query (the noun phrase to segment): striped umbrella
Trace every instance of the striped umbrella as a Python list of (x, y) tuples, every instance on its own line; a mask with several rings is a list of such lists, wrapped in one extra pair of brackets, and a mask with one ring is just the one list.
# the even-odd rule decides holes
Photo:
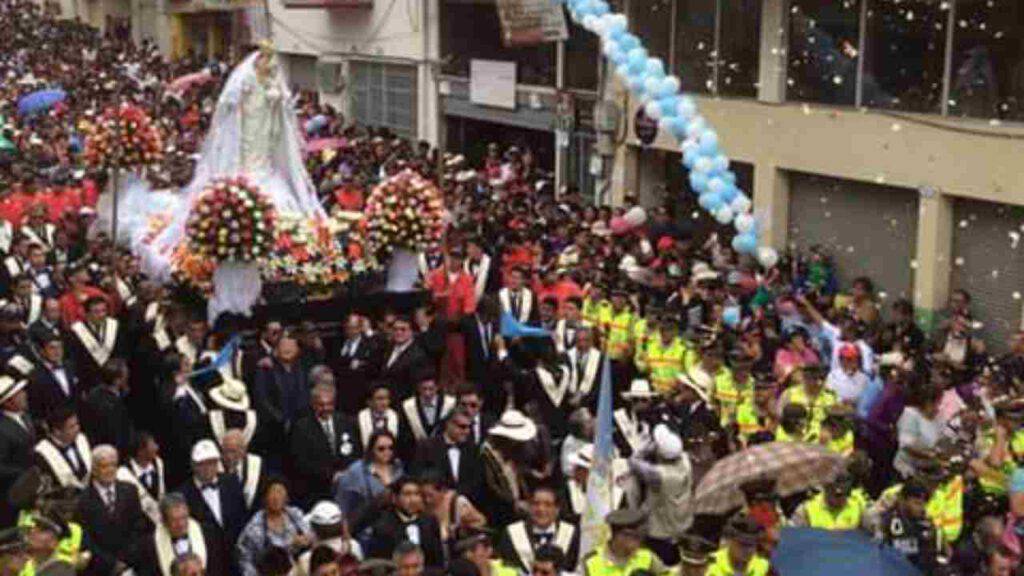
[(770, 478), (775, 479), (778, 496), (785, 497), (830, 482), (843, 470), (845, 458), (821, 445), (798, 442), (773, 442), (757, 445), (732, 455), (717, 462), (702, 479), (694, 495), (695, 512), (701, 514), (722, 514), (742, 506), (745, 502), (740, 486), (759, 479)]

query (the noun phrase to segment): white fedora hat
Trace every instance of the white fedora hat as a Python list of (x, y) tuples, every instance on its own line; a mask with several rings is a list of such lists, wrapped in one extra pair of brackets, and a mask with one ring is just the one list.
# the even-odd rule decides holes
[(495, 426), (491, 428), (489, 434), (506, 438), (520, 442), (525, 442), (531, 440), (537, 436), (537, 428), (534, 422), (522, 413), (516, 410), (509, 410), (502, 414), (501, 418)]
[(589, 470), (592, 465), (594, 448), (593, 444), (589, 443), (583, 445), (575, 452), (569, 456), (569, 462), (575, 467), (581, 467)]
[(0, 376), (0, 404), (3, 404), (12, 398), (19, 392), (25, 388), (27, 384), (26, 380), (16, 380), (9, 376), (3, 375), (5, 376)]
[(652, 389), (649, 381), (645, 379), (634, 379), (631, 383), (629, 390), (621, 394), (624, 399), (651, 399), (659, 396), (660, 394)]
[(677, 378), (680, 383), (695, 391), (704, 402), (708, 402), (710, 397), (708, 387), (707, 385), (698, 382), (687, 374), (685, 373), (680, 373)]
[(221, 407), (228, 410), (245, 411), (249, 409), (250, 404), (245, 384), (239, 380), (229, 377), (224, 377), (222, 383), (218, 386), (210, 390), (209, 395), (214, 402)]

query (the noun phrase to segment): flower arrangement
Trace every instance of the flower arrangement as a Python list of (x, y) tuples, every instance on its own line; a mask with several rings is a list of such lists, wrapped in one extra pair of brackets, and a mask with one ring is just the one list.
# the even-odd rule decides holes
[(325, 221), (312, 220), (283, 215), (278, 218), (276, 242), (263, 270), (264, 279), (269, 282), (294, 282), (302, 286), (325, 287), (346, 282), (353, 276), (374, 268), (375, 262), (364, 257), (361, 221), (336, 215)]
[(441, 191), (433, 182), (410, 170), (405, 170), (383, 181), (372, 190), (365, 205), (367, 246), (371, 254), (383, 261), (394, 249), (407, 249), (413, 251), (429, 250), (440, 243), (444, 229), (444, 204)]
[(227, 261), (255, 261), (262, 260), (269, 256), (274, 245), (276, 213), (269, 199), (244, 177), (214, 179), (196, 198), (186, 224), (187, 244), (189, 252), (197, 257), (216, 263)]
[(122, 169), (135, 168), (160, 162), (163, 155), (163, 139), (159, 129), (142, 108), (124, 103), (123, 105), (109, 108), (93, 123), (83, 126), (86, 135), (84, 157), (87, 164), (91, 167), (105, 169)]

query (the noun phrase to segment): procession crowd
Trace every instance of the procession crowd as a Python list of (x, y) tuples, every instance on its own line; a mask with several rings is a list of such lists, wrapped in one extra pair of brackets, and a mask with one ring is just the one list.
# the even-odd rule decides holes
[[(128, 101), (147, 110), (162, 128), (167, 154), (146, 175), (158, 189), (186, 185), (229, 63), (162, 59), (155, 46), (50, 16), (31, 1), (0, 0), (0, 296), (0, 528), (0, 574), (278, 575), (389, 574), (589, 574), (766, 575), (776, 573), (772, 554), (793, 527), (861, 531), (929, 574), (1007, 576), (1021, 565), (1024, 522), (1024, 332), (1012, 336), (1006, 354), (989, 354), (973, 322), (970, 294), (955, 291), (945, 314), (926, 333), (906, 299), (883, 306), (868, 277), (841, 287), (824, 249), (788, 254), (770, 270), (736, 254), (722, 236), (694, 236), (670, 204), (644, 212), (630, 196), (618, 207), (591, 205), (571, 184), (558, 191), (527, 148), (493, 143), (480, 163), (349, 122), (308, 93), (293, 100), (307, 139), (336, 139), (336, 145), (308, 154), (307, 166), (325, 205), (358, 212), (371, 185), (407, 168), (442, 181), (451, 222), (443, 244), (419, 256), (422, 297), (411, 311), (388, 308), (286, 325), (271, 316), (239, 347), (237, 319), (206, 320), (205, 309), (141, 275), (136, 258), (91, 222), (107, 176), (82, 165), (83, 131), (108, 106)], [(614, 449), (608, 537), (585, 550), (590, 468), (605, 474), (595, 438), (602, 383), (611, 386)], [(716, 479), (715, 464), (746, 450), (777, 450), (831, 473), (819, 477), (753, 460), (742, 472)], [(67, 97), (37, 114), (18, 113), (24, 95), (58, 86)], [(710, 503), (694, 497), (697, 485), (713, 479), (724, 484)], [(343, 334), (332, 339), (318, 322), (343, 321)]]

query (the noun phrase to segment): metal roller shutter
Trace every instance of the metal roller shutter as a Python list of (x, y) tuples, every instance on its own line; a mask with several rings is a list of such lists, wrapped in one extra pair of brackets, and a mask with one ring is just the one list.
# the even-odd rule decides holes
[(1021, 326), (1021, 295), (1024, 291), (1024, 247), (1018, 244), (1024, 223), (1024, 208), (980, 201), (957, 199), (954, 205), (953, 262), (951, 281), (951, 289), (965, 289), (972, 297), (972, 310), (977, 320), (983, 324), (981, 333), (991, 351), (1005, 351), (1008, 336)]
[(317, 90), (316, 63), (318, 59), (314, 56), (303, 55), (297, 54), (287, 54), (287, 73), (288, 81), (291, 87), (296, 87), (303, 90)]
[(878, 292), (884, 292), (888, 302), (900, 297), (913, 298), (913, 263), (915, 259), (919, 193), (914, 190), (798, 173), (790, 173), (789, 240), (791, 246), (803, 251), (814, 245), (821, 245), (835, 262), (840, 286), (845, 289), (858, 276), (870, 276)]

